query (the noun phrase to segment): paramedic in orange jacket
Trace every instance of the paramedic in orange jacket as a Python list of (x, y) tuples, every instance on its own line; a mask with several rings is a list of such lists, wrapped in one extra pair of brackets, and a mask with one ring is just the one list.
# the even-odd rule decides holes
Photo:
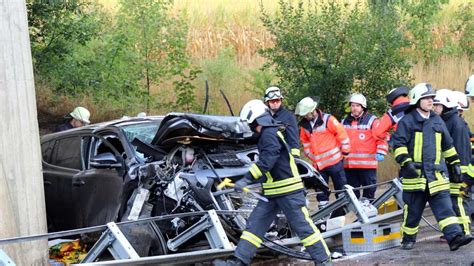
[(386, 99), (389, 104), (391, 108), (383, 115), (378, 124), (374, 128), (373, 133), (376, 138), (382, 140), (390, 140), (390, 131), (395, 132), (397, 127), (398, 121), (405, 115), (405, 111), (409, 108), (409, 99), (408, 97), (409, 89), (406, 87), (401, 86), (393, 89), (387, 94)]
[[(336, 190), (343, 189), (345, 184), (347, 183), (343, 165), (343, 156), (348, 154), (350, 147), (348, 136), (344, 128), (334, 116), (323, 112), (316, 107), (318, 103), (309, 97), (305, 97), (297, 104), (295, 112), (298, 116), (304, 117), (299, 124), (300, 128), (300, 139), (303, 145), (304, 152), (309, 159), (313, 162), (313, 166), (318, 170), (327, 183), (330, 176)], [(318, 194), (317, 197), (319, 204), (319, 209), (328, 204), (329, 198), (329, 191), (323, 191), (323, 193)]]
[[(376, 173), (378, 162), (383, 160), (388, 150), (388, 146), (387, 142), (383, 140), (379, 140), (374, 137), (373, 130), (379, 122), (376, 116), (368, 112), (366, 99), (360, 92), (352, 95), (349, 101), (351, 112), (342, 122), (348, 134), (351, 145), (351, 149), (348, 156), (344, 159), (344, 166), (348, 184), (356, 188), (360, 186), (364, 186), (376, 184)], [(376, 187), (365, 188), (362, 196), (372, 201), (375, 196)], [(358, 198), (360, 196), (360, 192), (357, 190), (353, 191)]]

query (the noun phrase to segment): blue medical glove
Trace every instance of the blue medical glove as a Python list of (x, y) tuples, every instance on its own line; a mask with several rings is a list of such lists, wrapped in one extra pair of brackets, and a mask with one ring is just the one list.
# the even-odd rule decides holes
[(377, 153), (376, 156), (376, 160), (379, 161), (383, 161), (384, 159), (384, 154)]

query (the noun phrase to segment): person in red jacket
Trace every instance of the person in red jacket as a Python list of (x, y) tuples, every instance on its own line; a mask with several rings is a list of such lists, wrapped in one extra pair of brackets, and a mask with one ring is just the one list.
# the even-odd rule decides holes
[(391, 108), (383, 115), (378, 124), (374, 128), (373, 133), (376, 138), (380, 140), (390, 140), (390, 131), (395, 132), (396, 130), (398, 121), (404, 116), (406, 110), (410, 107), (408, 95), (409, 91), (408, 87), (398, 87), (393, 89), (387, 94), (386, 99), (389, 104)]
[[(356, 188), (360, 186), (364, 186), (376, 184), (376, 173), (378, 162), (383, 160), (388, 151), (388, 145), (386, 141), (375, 138), (373, 131), (378, 125), (379, 121), (375, 115), (371, 114), (367, 111), (367, 102), (365, 96), (359, 93), (355, 93), (351, 97), (349, 101), (351, 112), (342, 122), (342, 123), (348, 134), (350, 140), (351, 146), (349, 154), (344, 161), (344, 166), (348, 184)], [(375, 196), (376, 187), (365, 188), (362, 196), (372, 201)], [(360, 196), (360, 192), (357, 190), (353, 191), (358, 198)]]
[[(313, 166), (318, 170), (327, 183), (330, 176), (336, 190), (343, 189), (347, 182), (343, 165), (343, 157), (349, 153), (350, 147), (349, 138), (344, 128), (334, 116), (323, 112), (317, 108), (318, 103), (308, 96), (299, 102), (296, 107), (295, 114), (299, 116), (304, 117), (299, 124), (300, 128), (300, 139), (303, 145), (304, 152), (309, 159), (313, 162)], [(329, 191), (325, 191), (317, 195), (320, 209), (329, 203)]]

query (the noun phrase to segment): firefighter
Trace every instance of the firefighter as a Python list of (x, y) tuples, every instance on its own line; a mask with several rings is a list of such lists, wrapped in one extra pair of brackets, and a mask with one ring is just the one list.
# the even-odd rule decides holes
[(304, 187), (292, 154), (282, 134), (278, 129), (278, 125), (267, 110), (265, 104), (260, 100), (252, 100), (244, 105), (240, 113), (241, 120), (248, 123), (253, 132), (259, 133), (258, 145), (259, 160), (250, 167), (250, 171), (241, 179), (235, 183), (235, 191), (240, 192), (248, 185), (255, 182), (261, 182), (264, 196), (268, 198), (268, 202), (260, 200), (250, 215), (246, 227), (241, 236), (234, 254), (234, 258), (226, 261), (226, 265), (242, 265), (250, 263), (256, 251), (262, 244), (264, 235), (280, 210), (286, 215), (291, 227), (299, 237), (306, 250), (317, 264), (331, 264), (330, 253), (322, 236), (310, 218), (308, 210), (305, 204)]
[(466, 82), (465, 87), (465, 92), (466, 96), (470, 98), (472, 103), (473, 101), (474, 103), (474, 75), (471, 75)]
[[(376, 139), (373, 132), (379, 122), (376, 116), (368, 112), (366, 98), (361, 93), (355, 93), (350, 98), (349, 103), (351, 112), (342, 122), (342, 123), (348, 134), (350, 140), (351, 146), (349, 154), (344, 161), (344, 166), (348, 184), (356, 188), (360, 186), (364, 186), (376, 184), (376, 170), (378, 165), (378, 161), (383, 161), (388, 149), (387, 141)], [(364, 189), (362, 196), (372, 201), (375, 196), (376, 186)], [(356, 189), (354, 192), (359, 199), (360, 192)]]
[(56, 128), (55, 132), (58, 132), (74, 128), (76, 128), (88, 125), (90, 122), (90, 111), (85, 108), (80, 106), (75, 108), (72, 112), (65, 116), (66, 122), (62, 124)]
[[(469, 216), (470, 212), (468, 203), (462, 199), (468, 194), (460, 192), (467, 192), (474, 181), (474, 174), (471, 169), (470, 165), (471, 159), (470, 134), (469, 128), (463, 119), (458, 114), (459, 101), (458, 98), (459, 95), (454, 93), (454, 91), (446, 89), (441, 89), (436, 92), (436, 96), (434, 100), (434, 112), (439, 115), (440, 115), (444, 122), (448, 131), (453, 139), (453, 144), (459, 156), (462, 176), (462, 182), (457, 183), (451, 182), (450, 185), (450, 192), (453, 208), (466, 235), (470, 235), (470, 225), (471, 221)], [(461, 95), (465, 98), (464, 94)]]
[[(347, 156), (350, 150), (350, 145), (348, 136), (344, 128), (334, 116), (323, 112), (317, 108), (318, 103), (310, 97), (305, 97), (296, 106), (295, 114), (304, 117), (299, 124), (300, 130), (300, 139), (303, 146), (305, 155), (313, 162), (313, 166), (318, 170), (327, 183), (329, 181), (329, 177), (331, 177), (335, 190), (343, 189), (347, 182), (343, 165), (343, 156)], [(319, 203), (319, 208), (322, 208), (328, 204), (329, 200), (329, 191), (324, 191), (316, 196)]]
[(376, 138), (382, 140), (390, 140), (390, 131), (395, 132), (397, 125), (398, 121), (405, 115), (405, 111), (410, 107), (408, 98), (409, 88), (401, 86), (393, 89), (387, 94), (386, 99), (390, 105), (390, 109), (383, 115), (379, 122), (374, 129), (373, 133)]
[(429, 203), (436, 219), (452, 251), (456, 250), (460, 247), (469, 243), (472, 239), (464, 234), (453, 210), (449, 194), (449, 181), (443, 176), (441, 162), (444, 157), (451, 175), (449, 179), (457, 184), (461, 179), (460, 159), (453, 145), (453, 141), (442, 119), (431, 110), (433, 106), (433, 100), (436, 94), (431, 85), (426, 83), (420, 83), (410, 90), (409, 96), (411, 108), (409, 112), (399, 121), (397, 130), (393, 136), (394, 152), (395, 159), (401, 166), (404, 208), (404, 217), (401, 228), (402, 234), (402, 249), (408, 250), (412, 249), (415, 243), (419, 224), (427, 201)]
[(294, 157), (300, 157), (300, 145), (298, 137), (298, 131), (297, 122), (295, 116), (285, 108), (283, 107), (282, 102), (283, 97), (280, 89), (276, 86), (272, 86), (265, 90), (264, 101), (268, 107), (274, 119), (282, 123), (285, 127), (284, 135), (287, 142), (291, 149), (291, 152)]

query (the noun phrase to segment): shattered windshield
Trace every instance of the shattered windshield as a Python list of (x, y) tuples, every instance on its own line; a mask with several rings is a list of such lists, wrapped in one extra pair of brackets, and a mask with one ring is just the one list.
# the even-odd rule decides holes
[[(145, 143), (150, 144), (158, 130), (161, 120), (156, 121), (148, 121), (145, 123), (140, 123), (128, 125), (125, 125), (121, 127), (124, 133), (124, 134), (130, 144), (135, 138), (140, 140)], [(143, 158), (143, 154), (136, 151), (137, 147), (132, 145), (138, 155)]]

